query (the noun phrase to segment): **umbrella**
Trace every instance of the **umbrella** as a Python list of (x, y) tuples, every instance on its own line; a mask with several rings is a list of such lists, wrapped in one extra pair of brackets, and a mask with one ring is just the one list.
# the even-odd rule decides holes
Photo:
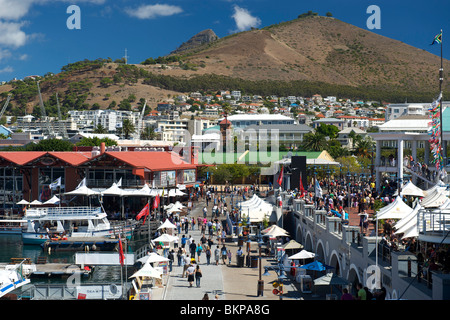
[(276, 225), (272, 225), (272, 226), (266, 229), (262, 230), (262, 233), (266, 235), (274, 237), (281, 236), (287, 236), (289, 235), (287, 231), (280, 227)]
[(321, 277), (314, 280), (314, 285), (347, 285), (350, 283), (347, 280), (341, 277), (340, 277), (333, 273), (327, 273), (327, 274)]
[(16, 204), (21, 205), (27, 205), (31, 203), (29, 202), (24, 199), (23, 199)]
[(57, 204), (61, 201), (60, 200), (55, 194), (52, 198), (43, 203), (44, 205), (53, 204)]
[(290, 240), (290, 241), (283, 246), (283, 247), (285, 250), (294, 249), (303, 249), (304, 246), (296, 241), (294, 240)]
[[(338, 276), (333, 273), (327, 273), (327, 274), (321, 277), (314, 280), (314, 285), (331, 285), (329, 286), (336, 285), (348, 285), (350, 282)], [(331, 288), (331, 294), (332, 292), (332, 286)]]
[(130, 277), (131, 278), (141, 277), (145, 277), (161, 279), (161, 275), (162, 273), (158, 271), (149, 264), (149, 262), (146, 262), (140, 270), (139, 270)]
[[(311, 252), (304, 250), (301, 251), (287, 258), (291, 260), (307, 259), (314, 258), (315, 256), (315, 254)], [(314, 269), (310, 269), (308, 270), (312, 270)]]
[(322, 263), (318, 261), (315, 261), (308, 264), (301, 266), (300, 267), (300, 268), (308, 270), (320, 271), (324, 271), (328, 269), (332, 269), (333, 267), (323, 264)]
[(30, 205), (42, 205), (42, 202), (38, 201), (39, 200), (35, 200), (31, 202)]
[(144, 264), (148, 263), (161, 262), (169, 261), (169, 259), (162, 256), (154, 252), (152, 252), (147, 255), (137, 260), (138, 261), (143, 263)]

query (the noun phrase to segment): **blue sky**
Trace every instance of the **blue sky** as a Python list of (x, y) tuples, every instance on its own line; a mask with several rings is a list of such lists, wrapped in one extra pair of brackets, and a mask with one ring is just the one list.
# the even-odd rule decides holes
[[(147, 0), (0, 0), (0, 81), (8, 81), (14, 78), (22, 78), (28, 75), (43, 75), (47, 72), (57, 73), (67, 63), (85, 59), (108, 58), (117, 59), (123, 57), (127, 48), (130, 63), (139, 63), (150, 57), (156, 57), (166, 55), (192, 36), (205, 29), (212, 28), (219, 37), (254, 27), (262, 27), (294, 19), (300, 14), (311, 10), (323, 16), (329, 11), (335, 18), (368, 30), (367, 21), (371, 14), (366, 12), (369, 5), (377, 5), (380, 9), (380, 29), (369, 30), (378, 34), (395, 39), (439, 55), (439, 45), (429, 46), (433, 38), (443, 28), (444, 57), (450, 60), (450, 46), (446, 46), (446, 34), (450, 34), (450, 21), (447, 16), (450, 11), (450, 1), (445, 0), (411, 1), (398, 0), (394, 1), (362, 0), (324, 0), (320, 1), (286, 0)], [(66, 13), (69, 5), (77, 5), (81, 11), (80, 29), (69, 30), (66, 23), (71, 14)]]

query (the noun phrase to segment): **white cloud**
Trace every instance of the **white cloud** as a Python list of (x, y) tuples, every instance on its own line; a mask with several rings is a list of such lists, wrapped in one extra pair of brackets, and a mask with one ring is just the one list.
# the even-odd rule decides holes
[(34, 0), (0, 0), (0, 19), (16, 20), (20, 19), (26, 15), (29, 11), (30, 7)]
[(2, 61), (2, 60), (10, 58), (12, 54), (11, 53), (9, 50), (4, 49), (0, 49), (0, 61)]
[(169, 16), (183, 12), (182, 8), (178, 6), (169, 5), (163, 4), (156, 4), (154, 5), (143, 5), (137, 8), (133, 9), (125, 9), (126, 13), (131, 16), (140, 19), (151, 19), (155, 18), (159, 16)]
[(249, 29), (253, 27), (257, 27), (261, 24), (261, 20), (257, 17), (252, 16), (247, 9), (242, 8), (236, 5), (234, 7), (234, 13), (232, 17), (235, 21), (237, 29), (237, 31), (244, 31)]
[(17, 48), (22, 46), (26, 43), (27, 35), (21, 29), (24, 23), (20, 22), (16, 23), (17, 22), (4, 22), (0, 21), (0, 46), (14, 47)]
[(1, 69), (0, 68), (0, 73), (10, 73), (14, 71), (14, 70), (11, 66), (7, 66), (5, 67)]

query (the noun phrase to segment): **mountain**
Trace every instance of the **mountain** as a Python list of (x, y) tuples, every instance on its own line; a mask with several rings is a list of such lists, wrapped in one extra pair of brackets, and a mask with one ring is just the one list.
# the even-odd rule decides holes
[(188, 51), (196, 49), (201, 46), (205, 44), (209, 44), (219, 39), (219, 37), (215, 34), (213, 30), (209, 29), (200, 32), (192, 37), (186, 42), (185, 42), (179, 46), (176, 50), (172, 51), (171, 54), (179, 54)]
[[(186, 61), (194, 65), (203, 65), (194, 74), (217, 74), (251, 80), (267, 80), (290, 81), (294, 80), (317, 81), (332, 84), (359, 87), (363, 86), (383, 90), (421, 91), (430, 92), (436, 91), (438, 86), (438, 71), (440, 64), (440, 58), (430, 53), (399, 41), (382, 36), (331, 17), (309, 16), (257, 30), (253, 30), (232, 35), (218, 40), (186, 57)], [(445, 77), (448, 78), (450, 67), (450, 61), (444, 60)], [(164, 74), (179, 76), (177, 70), (167, 70)], [(446, 89), (450, 89), (450, 82), (447, 82)]]

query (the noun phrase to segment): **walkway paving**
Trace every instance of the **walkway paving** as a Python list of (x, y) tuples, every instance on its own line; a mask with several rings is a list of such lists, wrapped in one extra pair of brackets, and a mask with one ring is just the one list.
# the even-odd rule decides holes
[[(177, 265), (177, 261), (173, 264), (173, 269), (166, 280), (167, 285), (164, 287), (156, 288), (153, 293), (153, 300), (201, 300), (206, 293), (211, 301), (217, 294), (218, 300), (280, 300), (279, 296), (273, 294), (273, 284), (277, 279), (276, 271), (270, 271), (270, 275), (261, 277), (264, 282), (263, 296), (257, 296), (259, 273), (259, 267), (238, 267), (236, 263), (236, 252), (238, 249), (238, 242), (225, 242), (226, 247), (232, 251), (232, 260), (231, 264), (222, 265), (224, 264), (215, 265), (213, 255), (211, 258), (212, 264), (206, 265), (206, 257), (203, 253), (199, 264), (203, 274), (200, 287), (198, 288), (194, 285), (190, 288), (186, 277), (182, 278), (182, 267)], [(300, 290), (299, 285), (292, 276), (288, 275), (288, 279), (284, 281), (284, 292), (283, 299), (306, 300), (325, 300), (325, 294), (329, 292), (326, 288), (318, 288), (316, 295), (308, 294), (303, 294)], [(201, 210), (205, 204), (201, 200), (195, 207), (189, 216), (196, 217), (201, 214)], [(264, 273), (264, 266), (274, 265), (275, 261), (272, 257), (262, 256), (262, 273)], [(196, 243), (200, 243), (201, 233), (196, 227), (195, 231), (189, 230), (188, 234), (192, 236)], [(259, 252), (255, 242), (250, 249), (251, 257), (259, 257)], [(217, 245), (216, 241), (213, 248)]]

